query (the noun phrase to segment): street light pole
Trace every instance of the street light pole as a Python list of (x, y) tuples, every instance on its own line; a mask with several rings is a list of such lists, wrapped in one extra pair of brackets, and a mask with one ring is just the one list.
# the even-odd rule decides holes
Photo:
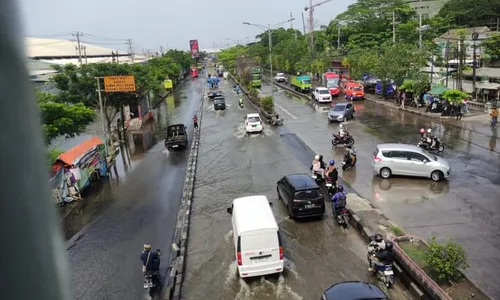
[(292, 21), (296, 18), (292, 18), (288, 20), (283, 22), (278, 23), (272, 26), (269, 24), (266, 26), (247, 22), (243, 22), (244, 25), (248, 25), (256, 27), (264, 31), (268, 32), (269, 53), (270, 65), (271, 76), (272, 92), (272, 98), (274, 101), (274, 81), (272, 80), (273, 72), (272, 51), (272, 29), (277, 27), (278, 26)]

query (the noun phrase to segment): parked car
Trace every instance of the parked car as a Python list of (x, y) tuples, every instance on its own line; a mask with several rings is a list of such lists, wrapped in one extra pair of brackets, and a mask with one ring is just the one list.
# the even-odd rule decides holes
[(435, 181), (440, 181), (450, 176), (451, 170), (449, 163), (444, 159), (428, 152), (415, 145), (399, 144), (379, 144), (373, 154), (373, 158), (372, 165), (375, 172), (385, 179), (389, 178), (393, 175), (414, 176), (430, 178)]
[(278, 198), (283, 201), (288, 210), (290, 218), (315, 217), (322, 217), (325, 212), (325, 204), (323, 195), (321, 190), (317, 183), (312, 179), (310, 174), (302, 173), (304, 174), (293, 174), (285, 176), (277, 182), (277, 190)]
[(329, 90), (330, 89), (328, 89), (324, 87), (319, 87), (315, 89), (313, 93), (313, 97), (315, 101), (318, 101), (318, 103), (325, 103), (332, 102), (332, 96)]
[(331, 122), (337, 121), (338, 122), (345, 122), (350, 119), (354, 118), (355, 108), (354, 110), (354, 105), (351, 103), (338, 103), (333, 107), (332, 107), (328, 113), (328, 121)]
[(178, 149), (186, 149), (188, 146), (188, 139), (186, 129), (188, 128), (183, 124), (174, 124), (167, 127), (167, 135), (164, 142), (166, 148), (170, 151)]
[(357, 281), (347, 281), (338, 283), (332, 286), (325, 291), (323, 295), (322, 300), (359, 300), (363, 299), (378, 300), (383, 300), (390, 299), (384, 293), (378, 286), (374, 284)]
[(262, 133), (263, 129), (263, 123), (258, 113), (251, 113), (244, 117), (245, 123), (245, 129), (247, 133), (251, 133), (255, 132)]
[(261, 276), (283, 272), (284, 266), (284, 256), (282, 240), (277, 223), (271, 208), (272, 203), (269, 202), (266, 196), (259, 195), (234, 199), (231, 207), (227, 208), (227, 212), (232, 215), (232, 223), (234, 247), (237, 264), (238, 273), (241, 278)]
[(215, 97), (214, 100), (214, 110), (225, 110), (226, 108), (225, 99), (222, 97)]
[(275, 81), (280, 83), (288, 81), (287, 80), (285, 76), (284, 73), (277, 73), (274, 79), (275, 79)]

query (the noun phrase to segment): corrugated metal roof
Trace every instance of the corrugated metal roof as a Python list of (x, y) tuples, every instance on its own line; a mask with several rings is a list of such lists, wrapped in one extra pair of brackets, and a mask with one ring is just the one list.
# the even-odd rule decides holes
[[(64, 40), (45, 38), (41, 38), (25, 37), (24, 40), (27, 57), (52, 57), (77, 56), (78, 54), (76, 41)], [(88, 56), (111, 55), (111, 51), (126, 54), (126, 51), (109, 48), (102, 47), (85, 43), (80, 43), (81, 45), (86, 47), (86, 53)]]

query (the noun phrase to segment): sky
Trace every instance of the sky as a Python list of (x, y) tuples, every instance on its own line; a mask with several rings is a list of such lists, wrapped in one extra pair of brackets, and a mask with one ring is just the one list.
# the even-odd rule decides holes
[[(293, 22), (293, 27), (302, 30), (302, 11), (307, 22), (308, 13), (303, 10), (309, 4), (309, 0), (217, 0), (213, 1), (199, 0), (88, 0), (83, 1), (69, 0), (18, 0), (24, 36), (69, 39), (78, 31), (83, 32), (82, 41), (106, 47), (118, 49), (127, 49), (125, 39), (132, 39), (134, 52), (149, 50), (153, 52), (160, 51), (160, 45), (165, 49), (189, 50), (189, 40), (198, 39), (200, 50), (234, 45), (235, 41), (246, 42), (253, 41), (262, 30), (241, 23), (247, 22), (265, 25), (269, 24), (273, 25), (290, 19), (290, 12), (296, 18)], [(356, 0), (333, 0), (315, 8), (314, 13), (316, 28), (326, 24)], [(313, 0), (313, 4), (322, 2), (324, 0)]]

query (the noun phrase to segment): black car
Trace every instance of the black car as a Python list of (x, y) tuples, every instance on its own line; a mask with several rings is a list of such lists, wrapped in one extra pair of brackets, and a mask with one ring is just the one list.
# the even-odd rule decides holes
[(183, 124), (175, 124), (167, 126), (167, 135), (164, 142), (165, 146), (169, 151), (176, 150), (186, 149), (188, 146), (188, 136), (186, 131), (187, 127)]
[(372, 300), (387, 300), (389, 299), (376, 285), (359, 281), (348, 281), (335, 284), (326, 290), (323, 295), (322, 300), (363, 300), (367, 299)]
[(217, 110), (225, 110), (226, 108), (225, 99), (222, 97), (215, 97), (214, 100), (214, 109)]
[(279, 199), (281, 199), (288, 208), (289, 215), (291, 218), (314, 217), (322, 217), (325, 212), (325, 204), (322, 192), (317, 183), (313, 180), (309, 174), (302, 173), (304, 174), (294, 174), (285, 176), (277, 182), (277, 191)]

